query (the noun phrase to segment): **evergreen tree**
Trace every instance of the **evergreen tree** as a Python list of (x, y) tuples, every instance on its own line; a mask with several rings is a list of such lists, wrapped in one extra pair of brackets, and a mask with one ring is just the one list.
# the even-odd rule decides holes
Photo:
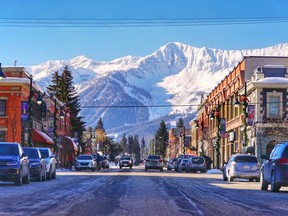
[(72, 74), (67, 65), (66, 65), (61, 75), (60, 76), (58, 71), (57, 71), (53, 74), (51, 84), (47, 87), (48, 91), (54, 93), (56, 98), (64, 104), (66, 109), (69, 110), (70, 118), (70, 136), (74, 138), (74, 135), (78, 134), (78, 141), (84, 151), (84, 147), (85, 143), (83, 143), (82, 138), (83, 133), (85, 130), (85, 122), (83, 121), (83, 117), (79, 116), (80, 108), (81, 106), (79, 97), (73, 85), (73, 78)]
[(160, 126), (158, 130), (156, 131), (155, 136), (155, 152), (156, 154), (160, 154), (164, 159), (168, 143), (169, 136), (166, 125), (163, 119), (160, 124)]
[(139, 142), (138, 135), (135, 135), (133, 139), (133, 153), (135, 157), (135, 163), (137, 166), (140, 162), (140, 146)]
[(183, 121), (182, 117), (180, 117), (177, 122), (176, 125), (178, 128), (183, 128), (184, 126), (184, 119)]
[(141, 157), (142, 159), (146, 157), (145, 156), (146, 151), (145, 153), (146, 145), (144, 137), (142, 137), (141, 143), (140, 154), (141, 152)]
[(120, 142), (120, 145), (123, 150), (123, 153), (129, 152), (128, 151), (127, 139), (125, 134), (125, 132), (122, 136), (122, 138)]
[(97, 122), (97, 124), (95, 128), (96, 131), (96, 129), (100, 129), (104, 131), (105, 131), (104, 126), (104, 124), (101, 117), (100, 117)]
[(133, 152), (133, 137), (134, 136), (128, 135), (128, 152), (131, 156)]

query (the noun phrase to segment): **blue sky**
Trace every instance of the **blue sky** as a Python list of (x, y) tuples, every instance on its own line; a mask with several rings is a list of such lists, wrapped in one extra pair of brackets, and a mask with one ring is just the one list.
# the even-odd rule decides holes
[(42, 63), (49, 60), (66, 60), (82, 55), (98, 61), (108, 61), (128, 55), (137, 56), (145, 56), (154, 52), (162, 46), (170, 42), (178, 42), (197, 47), (205, 47), (230, 50), (262, 48), (288, 42), (288, 0), (243, 0), (239, 1), (225, 0), (113, 0), (28, 0), (0, 0), (0, 61), (3, 66), (11, 66), (17, 60), (17, 66), (28, 66)]

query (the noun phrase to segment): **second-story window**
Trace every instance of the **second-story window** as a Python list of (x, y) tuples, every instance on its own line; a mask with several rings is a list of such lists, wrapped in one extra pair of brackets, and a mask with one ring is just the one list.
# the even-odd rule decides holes
[(267, 112), (267, 117), (270, 118), (277, 118), (281, 117), (282, 113), (282, 96), (280, 92), (276, 92), (278, 93), (268, 93), (267, 96)]
[(6, 116), (6, 100), (0, 100), (0, 116)]

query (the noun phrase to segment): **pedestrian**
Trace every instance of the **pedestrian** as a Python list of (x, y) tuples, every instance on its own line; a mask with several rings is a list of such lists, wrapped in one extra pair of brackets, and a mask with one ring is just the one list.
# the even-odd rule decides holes
[(69, 169), (72, 170), (73, 163), (74, 159), (74, 154), (72, 153), (71, 152), (68, 159), (69, 163)]

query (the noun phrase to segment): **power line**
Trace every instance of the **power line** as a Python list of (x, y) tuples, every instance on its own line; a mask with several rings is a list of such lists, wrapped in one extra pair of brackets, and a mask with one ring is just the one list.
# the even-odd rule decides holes
[(111, 28), (116, 27), (184, 27), (195, 26), (218, 25), (228, 25), (251, 24), (278, 23), (288, 22), (288, 17), (243, 17), (241, 18), (192, 18), (158, 19), (64, 19), (30, 18), (0, 18), (0, 27), (50, 27), (73, 28), (88, 28), (107, 27)]

